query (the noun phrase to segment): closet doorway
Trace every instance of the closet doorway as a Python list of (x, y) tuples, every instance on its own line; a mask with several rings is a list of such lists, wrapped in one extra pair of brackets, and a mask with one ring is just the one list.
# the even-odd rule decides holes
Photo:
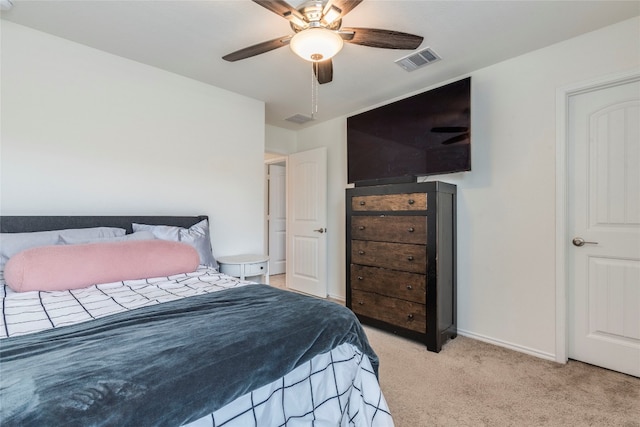
[(265, 157), (266, 190), (265, 188), (266, 224), (265, 229), (267, 234), (265, 239), (266, 245), (266, 251), (270, 258), (269, 265), (270, 275), (277, 275), (284, 274), (286, 270), (287, 210), (287, 158), (279, 155), (275, 155), (267, 153)]

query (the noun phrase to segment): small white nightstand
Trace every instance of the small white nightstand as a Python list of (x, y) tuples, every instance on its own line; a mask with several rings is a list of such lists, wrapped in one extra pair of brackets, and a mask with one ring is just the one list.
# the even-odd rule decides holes
[(246, 254), (244, 255), (227, 256), (217, 258), (220, 270), (220, 272), (231, 276), (238, 277), (243, 281), (247, 277), (259, 276), (264, 275), (266, 284), (269, 284), (269, 257), (265, 255)]

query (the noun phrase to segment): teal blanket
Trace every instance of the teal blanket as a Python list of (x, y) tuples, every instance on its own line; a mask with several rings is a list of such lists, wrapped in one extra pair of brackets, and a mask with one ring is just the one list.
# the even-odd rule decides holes
[(326, 352), (343, 343), (351, 343), (369, 357), (376, 371), (378, 364), (377, 357), (369, 345), (361, 325), (351, 311), (338, 304), (261, 285), (251, 285), (143, 308), (71, 326), (0, 340), (0, 417), (3, 426), (176, 426), (193, 421), (213, 412), (242, 395), (274, 381), (318, 354)]

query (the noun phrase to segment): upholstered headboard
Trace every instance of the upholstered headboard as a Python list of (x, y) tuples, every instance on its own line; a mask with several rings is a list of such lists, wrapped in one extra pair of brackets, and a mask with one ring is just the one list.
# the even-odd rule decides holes
[(178, 226), (188, 228), (209, 217), (204, 216), (0, 216), (0, 232), (5, 233), (42, 231), (77, 228), (104, 227), (112, 227), (125, 228), (128, 234), (132, 232), (132, 223), (137, 223), (155, 225), (167, 225)]

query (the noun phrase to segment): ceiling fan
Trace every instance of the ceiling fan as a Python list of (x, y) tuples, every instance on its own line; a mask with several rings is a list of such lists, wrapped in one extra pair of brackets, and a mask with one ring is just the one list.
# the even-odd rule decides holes
[(458, 135), (453, 136), (448, 138), (441, 142), (442, 145), (448, 145), (464, 141), (469, 139), (470, 133), (469, 128), (464, 126), (445, 126), (443, 127), (433, 127), (430, 131), (434, 133), (451, 134), (457, 133)]
[(344, 42), (366, 46), (389, 49), (415, 49), (423, 42), (423, 37), (396, 31), (371, 28), (341, 28), (342, 18), (362, 2), (362, 0), (309, 0), (296, 9), (283, 0), (251, 0), (274, 13), (288, 20), (295, 34), (287, 35), (244, 48), (224, 56), (223, 59), (231, 62), (255, 56), (278, 48), (287, 45), (299, 56), (313, 63), (313, 69), (318, 83), (322, 84), (331, 82), (333, 78), (333, 72), (332, 57), (340, 51)]

